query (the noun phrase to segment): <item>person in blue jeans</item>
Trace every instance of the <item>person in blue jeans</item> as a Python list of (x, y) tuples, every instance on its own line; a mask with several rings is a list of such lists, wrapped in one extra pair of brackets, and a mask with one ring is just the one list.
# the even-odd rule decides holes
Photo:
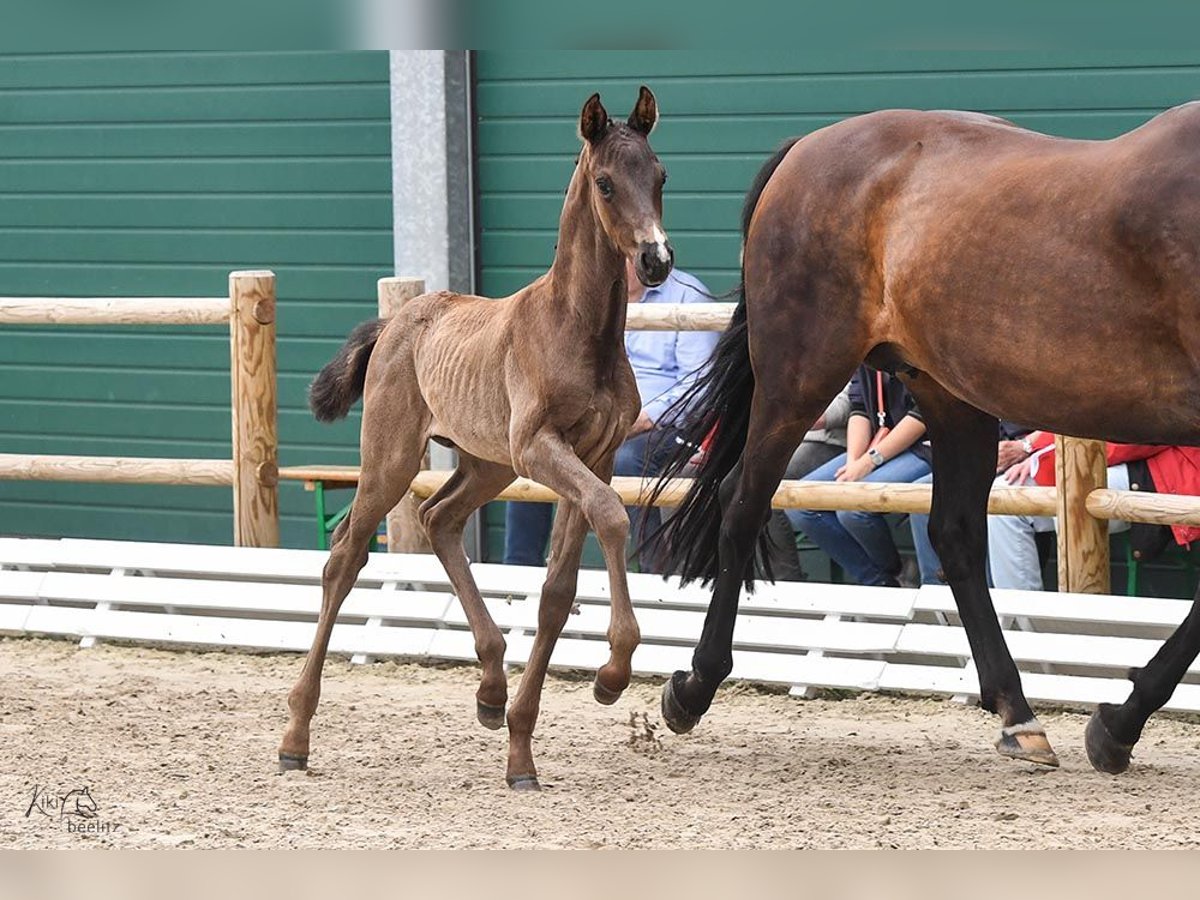
[[(640, 415), (616, 453), (614, 475), (647, 476), (659, 474), (668, 456), (676, 449), (676, 430), (663, 416), (692, 383), (698, 370), (707, 362), (720, 336), (715, 332), (627, 331), (623, 342), (635, 376), (642, 405)], [(552, 523), (552, 504), (511, 502), (506, 504), (504, 564), (543, 566)], [(629, 303), (683, 303), (712, 302), (706, 287), (693, 276), (676, 268), (661, 286), (646, 289), (638, 280), (628, 259), (625, 265)], [(651, 535), (661, 522), (659, 510), (630, 507), (631, 533), (638, 542), (642, 535)], [(642, 565), (642, 572), (653, 567)]]
[[(929, 515), (921, 514), (911, 514), (909, 522), (920, 573), (921, 584), (943, 584), (940, 560), (932, 545), (928, 532)], [(931, 473), (915, 480), (916, 484), (930, 484), (934, 480)]]
[[(807, 475), (803, 480), (851, 482), (913, 482), (931, 474), (931, 453), (916, 401), (899, 380), (865, 365), (858, 368), (850, 385), (851, 412), (847, 428), (847, 451)], [(902, 562), (884, 514), (853, 511), (788, 510), (787, 515), (795, 530), (803, 532), (859, 584), (899, 587)]]

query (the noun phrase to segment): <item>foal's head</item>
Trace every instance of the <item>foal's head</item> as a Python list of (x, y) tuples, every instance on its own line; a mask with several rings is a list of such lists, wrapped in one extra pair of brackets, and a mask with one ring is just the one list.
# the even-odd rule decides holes
[(579, 159), (580, 175), (590, 187), (589, 195), (596, 217), (617, 249), (633, 261), (638, 278), (643, 284), (653, 287), (665, 281), (673, 266), (674, 252), (662, 227), (662, 192), (667, 173), (646, 140), (659, 119), (653, 92), (643, 86), (633, 110), (625, 123), (614, 123), (601, 103), (599, 94), (592, 94), (582, 109), (578, 132), (586, 145)]

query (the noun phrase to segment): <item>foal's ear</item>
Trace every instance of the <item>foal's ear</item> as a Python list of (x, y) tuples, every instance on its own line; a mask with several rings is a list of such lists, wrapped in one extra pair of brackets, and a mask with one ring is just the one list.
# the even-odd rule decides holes
[(649, 136), (657, 124), (658, 118), (658, 110), (655, 95), (643, 84), (640, 89), (639, 96), (634, 108), (629, 117), (628, 123), (631, 128), (645, 136)]
[(579, 136), (584, 140), (592, 144), (596, 144), (606, 136), (610, 122), (608, 114), (601, 102), (599, 93), (594, 93), (586, 102), (582, 108), (579, 126)]

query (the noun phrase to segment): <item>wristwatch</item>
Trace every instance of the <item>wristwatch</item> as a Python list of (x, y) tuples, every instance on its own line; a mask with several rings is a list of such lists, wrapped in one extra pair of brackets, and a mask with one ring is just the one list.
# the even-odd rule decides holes
[(1034, 451), (1033, 446), (1028, 436), (1020, 438), (1020, 444), (1024, 452), (1028, 455), (1032, 455)]
[(866, 455), (876, 469), (885, 463), (885, 459), (878, 449), (874, 448), (867, 449)]

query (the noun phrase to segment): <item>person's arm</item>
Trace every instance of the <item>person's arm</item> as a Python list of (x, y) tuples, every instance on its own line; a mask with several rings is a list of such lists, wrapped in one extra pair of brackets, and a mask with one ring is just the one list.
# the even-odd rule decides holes
[(865, 415), (853, 415), (847, 425), (847, 455), (848, 461), (854, 461), (863, 456), (868, 448), (872, 432), (871, 420)]
[(863, 413), (856, 413), (851, 416), (847, 425), (847, 462), (836, 470), (835, 477), (836, 481), (860, 480), (871, 465), (865, 454), (870, 441), (872, 430), (870, 419)]
[[(921, 419), (912, 415), (907, 415), (874, 447), (886, 462), (908, 449), (923, 437), (927, 428)], [(850, 453), (846, 466), (838, 477), (838, 481), (859, 481), (876, 468), (870, 458), (864, 455), (856, 457)], [(868, 422), (865, 418), (855, 416), (849, 425), (852, 429), (856, 421)], [(861, 452), (865, 453), (865, 443)], [(869, 422), (868, 424), (868, 443), (869, 441)]]
[(1106, 443), (1106, 465), (1111, 466), (1138, 460), (1148, 459), (1161, 453), (1168, 448), (1164, 445), (1146, 445), (1111, 443)]
[(916, 416), (907, 415), (875, 446), (886, 462), (908, 449), (925, 435), (926, 427), (924, 422)]

